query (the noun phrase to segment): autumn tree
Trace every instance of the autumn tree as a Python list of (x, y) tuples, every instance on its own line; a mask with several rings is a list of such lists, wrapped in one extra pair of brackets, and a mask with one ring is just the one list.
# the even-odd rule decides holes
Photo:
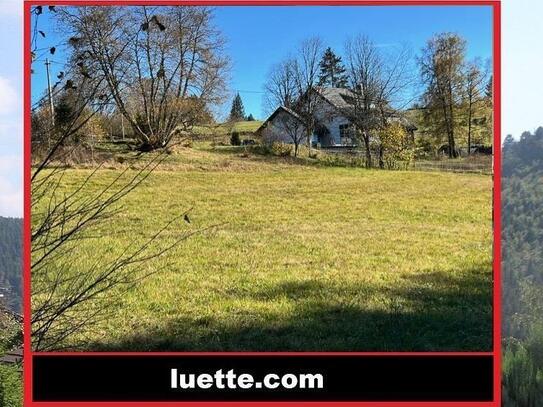
[(423, 100), (428, 116), (427, 120), (433, 123), (435, 132), (446, 135), (448, 147), (449, 158), (458, 157), (456, 138), (457, 128), (456, 108), (461, 102), (463, 92), (464, 80), (463, 70), (466, 50), (466, 41), (458, 35), (453, 33), (441, 33), (428, 40), (419, 59), (420, 71), (426, 88), (423, 96)]
[(346, 74), (346, 70), (342, 62), (341, 57), (337, 56), (329, 46), (323, 54), (319, 65), (320, 69), (318, 86), (341, 88), (346, 87), (348, 82)]
[(411, 138), (403, 125), (398, 122), (393, 122), (380, 129), (377, 133), (377, 138), (378, 144), (377, 148), (379, 152), (380, 167), (390, 169), (399, 169), (401, 164), (408, 165), (412, 160), (414, 156), (414, 150)]
[(486, 98), (488, 99), (492, 99), (493, 95), (493, 76), (491, 75), (487, 82), (486, 86), (485, 87), (485, 91), (484, 93)]
[(465, 66), (464, 80), (465, 104), (467, 127), (467, 152), (469, 156), (471, 153), (472, 137), (472, 133), (474, 121), (474, 117), (477, 112), (481, 111), (480, 106), (485, 100), (486, 75), (484, 71), (481, 67), (479, 61), (471, 61)]

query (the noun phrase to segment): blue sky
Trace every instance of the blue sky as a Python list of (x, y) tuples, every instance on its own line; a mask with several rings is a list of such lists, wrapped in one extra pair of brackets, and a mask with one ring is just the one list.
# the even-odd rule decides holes
[[(354, 32), (364, 32), (372, 36), (376, 42), (384, 44), (408, 40), (416, 51), (430, 34), (446, 29), (458, 31), (468, 39), (470, 55), (484, 54), (482, 37), (477, 32), (482, 29), (480, 23), (465, 14), (465, 7), (432, 8), (428, 7), (377, 7), (360, 9), (362, 14), (344, 13), (340, 24), (330, 25), (333, 14), (346, 11), (327, 8), (321, 14), (319, 22), (300, 23), (293, 17), (281, 16), (282, 9), (277, 9), (273, 12), (263, 13), (266, 8), (256, 10), (261, 18), (247, 17), (247, 7), (219, 10), (217, 20), (229, 40), (229, 49), (235, 61), (232, 89), (261, 91), (262, 82), (270, 63), (294, 50), (299, 39), (307, 35), (320, 34), (329, 45), (340, 50), (348, 27), (355, 28)], [(543, 55), (541, 41), (543, 37), (543, 26), (540, 20), (543, 13), (543, 0), (502, 0), (502, 46), (502, 135), (511, 134), (518, 138), (523, 130), (532, 130), (543, 124), (543, 114), (541, 100), (543, 93)], [(22, 0), (2, 0), (0, 11), (0, 31), (2, 58), (0, 58), (0, 216), (20, 216), (22, 212), (22, 101)], [(247, 110), (258, 116), (261, 108), (261, 94), (242, 94)], [(388, 20), (379, 20), (375, 14), (384, 13), (390, 9)], [(267, 40), (259, 39), (259, 34), (267, 32)], [(298, 7), (289, 9), (291, 13), (300, 12)], [(327, 30), (321, 29), (323, 25), (331, 28)]]
[[(361, 33), (370, 36), (375, 43), (384, 48), (396, 48), (406, 44), (417, 54), (431, 35), (447, 31), (460, 33), (468, 42), (468, 58), (480, 57), (484, 60), (491, 58), (492, 44), (492, 13), (490, 7), (460, 7), (456, 6), (442, 7), (338, 6), (256, 7), (239, 6), (235, 7), (216, 7), (215, 22), (227, 40), (226, 54), (231, 57), (232, 63), (230, 90), (232, 94), (240, 92), (247, 114), (251, 113), (257, 118), (265, 117), (262, 101), (262, 88), (270, 66), (292, 53), (303, 39), (317, 35), (322, 38), (324, 44), (331, 47), (341, 56), (347, 38)], [(33, 77), (33, 96), (38, 99), (46, 87), (44, 59), (48, 54), (45, 50), (41, 59), (34, 67), (36, 73)], [(40, 39), (39, 48), (56, 45), (62, 41), (53, 34), (55, 25), (48, 20), (46, 12), (40, 26), (47, 34), (47, 39)], [(61, 62), (63, 58), (62, 46), (57, 51), (51, 59)], [(64, 68), (60, 65), (52, 64), (53, 76)], [(227, 114), (229, 107), (228, 102), (219, 110), (223, 115)]]
[(228, 52), (233, 61), (232, 81), (231, 86), (233, 91), (239, 90), (247, 112), (261, 118), (265, 115), (262, 109), (262, 94), (243, 91), (260, 92), (270, 66), (296, 50), (297, 45), (304, 39), (316, 35), (322, 38), (325, 45), (333, 48), (341, 56), (347, 38), (360, 33), (368, 35), (377, 44), (383, 47), (399, 47), (406, 42), (417, 54), (430, 36), (436, 33), (447, 31), (457, 32), (468, 40), (468, 57), (490, 58), (492, 34), (491, 11), (490, 7), (391, 7), (387, 6), (361, 7), (336, 6), (332, 7), (227, 7), (217, 8), (216, 21), (228, 40)]

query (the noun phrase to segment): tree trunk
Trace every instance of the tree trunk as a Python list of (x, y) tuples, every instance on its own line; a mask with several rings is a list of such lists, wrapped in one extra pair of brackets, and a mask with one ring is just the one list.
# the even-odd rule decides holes
[(453, 118), (452, 108), (444, 109), (445, 119), (445, 123), (447, 135), (448, 143), (448, 154), (449, 158), (456, 158), (457, 156), (454, 137)]
[(312, 131), (308, 127), (306, 137), (307, 137), (308, 151), (308, 155), (310, 158), (311, 154), (311, 150), (312, 146), (311, 145), (311, 139)]
[(383, 149), (381, 145), (379, 148), (379, 167), (380, 169), (384, 169), (385, 165), (384, 167), (383, 153)]
[(363, 134), (363, 138), (365, 146), (366, 163), (366, 167), (369, 168), (373, 167), (372, 166), (372, 160), (370, 146), (370, 142), (369, 135), (365, 134)]
[(458, 156), (456, 149), (455, 143), (453, 130), (451, 129), (450, 128), (448, 132), (449, 134), (449, 158), (457, 158)]
[(454, 132), (454, 104), (452, 87), (449, 82), (449, 98), (448, 102), (449, 108), (448, 107), (449, 113), (449, 122), (448, 126), (449, 134), (449, 154), (450, 158), (457, 158), (458, 156), (455, 145)]
[(468, 109), (468, 133), (467, 137), (468, 153), (467, 151), (468, 157), (471, 153), (471, 143), (472, 115), (472, 102), (470, 99)]

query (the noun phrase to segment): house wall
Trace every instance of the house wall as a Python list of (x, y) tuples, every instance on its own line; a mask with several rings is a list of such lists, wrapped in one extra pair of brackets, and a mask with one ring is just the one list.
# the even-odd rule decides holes
[[(266, 128), (262, 129), (261, 132), (263, 140), (267, 142), (282, 142), (290, 144), (294, 144), (294, 130), (296, 126), (294, 122), (296, 119), (284, 111), (281, 111), (270, 121), (267, 124)], [(296, 136), (298, 140), (302, 140), (301, 144), (304, 142), (305, 130), (302, 125), (297, 125), (297, 130)]]
[(330, 133), (330, 139), (333, 144), (331, 145), (341, 145), (340, 137), (340, 133), (339, 126), (343, 124), (348, 124), (351, 122), (346, 118), (336, 112), (338, 111), (328, 103), (324, 102), (316, 106), (315, 113), (315, 117), (319, 123), (327, 127)]
[[(304, 126), (298, 123), (294, 117), (284, 111), (280, 111), (267, 123), (266, 127), (261, 130), (262, 139), (266, 142), (280, 142), (293, 144), (293, 131), (296, 127), (295, 122), (298, 128), (297, 135), (300, 144), (305, 144), (305, 130)], [(338, 112), (335, 108), (328, 103), (324, 101), (315, 107), (315, 117), (318, 123), (324, 126), (329, 130), (329, 136), (320, 142), (323, 147), (337, 145), (341, 145), (340, 131), (339, 126), (345, 124), (350, 124), (349, 120)], [(315, 135), (312, 142), (317, 142), (319, 138)]]

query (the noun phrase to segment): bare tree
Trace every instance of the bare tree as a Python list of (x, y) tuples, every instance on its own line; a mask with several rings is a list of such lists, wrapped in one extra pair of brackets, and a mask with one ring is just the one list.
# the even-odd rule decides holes
[(291, 109), (299, 96), (297, 90), (294, 78), (294, 66), (295, 62), (292, 58), (288, 58), (271, 67), (264, 85), (266, 107), (271, 113), (281, 106)]
[(322, 102), (322, 98), (318, 93), (317, 88), (319, 83), (320, 73), (320, 60), (323, 53), (323, 45), (320, 37), (313, 37), (303, 40), (297, 52), (297, 57), (293, 61), (293, 65), (292, 70), (294, 74), (294, 82), (298, 98), (293, 110), (301, 117), (305, 124), (307, 144), (309, 151), (311, 155), (311, 138), (316, 127), (317, 122), (315, 113)]
[(167, 7), (125, 7), (78, 6), (58, 9), (63, 26), (70, 39), (72, 61), (86, 78), (96, 76), (103, 78), (105, 86), (104, 91), (110, 94), (118, 110), (125, 118), (140, 142), (142, 150), (150, 150), (166, 146), (179, 130), (188, 130), (197, 121), (207, 105), (219, 103), (224, 96), (228, 59), (223, 55), (224, 41), (219, 31), (212, 24), (212, 9), (204, 7), (183, 6)]
[[(110, 315), (115, 310), (112, 306), (122, 298), (122, 293), (139, 281), (158, 271), (145, 266), (150, 261), (164, 254), (193, 233), (189, 230), (177, 232), (174, 238), (159, 242), (165, 232), (186, 219), (187, 213), (183, 212), (148, 237), (144, 243), (130, 242), (113, 254), (99, 251), (87, 254), (84, 261), (78, 261), (84, 242), (94, 240), (102, 241), (107, 234), (103, 227), (122, 211), (121, 202), (129, 193), (140, 186), (160, 163), (162, 158), (160, 154), (141, 163), (134, 162), (132, 167), (128, 166), (110, 181), (91, 186), (100, 169), (96, 168), (79, 184), (67, 192), (63, 187), (67, 173), (65, 162), (72, 149), (69, 140), (91, 118), (111, 105), (112, 96), (104, 93), (106, 76), (86, 74), (82, 66), (72, 59), (67, 65), (57, 84), (57, 91), (72, 93), (72, 111), (59, 127), (50, 124), (50, 128), (32, 128), (33, 152), (39, 150), (41, 154), (34, 154), (33, 158), (31, 206), (32, 214), (31, 249), (32, 289), (32, 342), (35, 350), (56, 350), (79, 345), (75, 338), (84, 339), (94, 325)], [(39, 132), (53, 133), (52, 144), (45, 147), (35, 141), (41, 139)], [(49, 98), (45, 97), (35, 102), (32, 109), (39, 111)], [(34, 8), (35, 19), (42, 13), (42, 8), (38, 6)], [(33, 30), (38, 31), (36, 19)], [(34, 42), (40, 36), (34, 35)]]
[(433, 115), (440, 126), (440, 130), (446, 134), (448, 142), (448, 153), (450, 158), (457, 157), (458, 153), (456, 147), (456, 117), (455, 110), (461, 102), (463, 86), (463, 70), (465, 55), (466, 41), (455, 33), (442, 33), (431, 38), (422, 51), (422, 55), (419, 59), (421, 74), (426, 85), (426, 89), (423, 99), (427, 109), (427, 114)]
[(291, 114), (292, 115), (283, 115), (280, 120), (281, 125), (285, 131), (286, 135), (287, 135), (294, 145), (294, 157), (298, 156), (299, 147), (303, 142), (306, 135), (306, 127), (301, 119)]
[(311, 137), (317, 125), (315, 114), (322, 99), (318, 91), (320, 68), (319, 64), (323, 50), (322, 41), (317, 36), (302, 41), (294, 57), (290, 57), (273, 66), (269, 73), (264, 88), (266, 95), (267, 108), (275, 110), (278, 106), (282, 106), (294, 112), (297, 118), (293, 123), (297, 128), (295, 132), (291, 134), (290, 139), (294, 135), (298, 139), (299, 125), (298, 120), (302, 121), (306, 141), (311, 154)]
[(306, 138), (306, 130), (305, 123), (297, 113), (286, 107), (282, 106), (275, 112), (276, 117), (273, 122), (267, 124), (262, 133), (263, 140), (268, 144), (272, 144), (276, 142), (284, 142), (286, 139), (294, 145), (294, 156), (298, 157), (299, 147)]
[[(371, 149), (372, 139), (376, 139), (382, 130), (388, 126), (391, 118), (401, 116), (400, 110), (405, 101), (407, 91), (413, 83), (413, 72), (411, 64), (411, 54), (408, 46), (402, 46), (396, 52), (383, 53), (368, 36), (359, 35), (346, 41), (347, 74), (352, 95), (351, 107), (345, 111), (345, 115), (353, 122), (364, 145), (366, 157), (366, 163), (367, 167), (372, 167), (372, 156)], [(384, 167), (382, 146), (379, 146), (379, 167)], [(393, 104), (400, 107), (393, 109)]]

